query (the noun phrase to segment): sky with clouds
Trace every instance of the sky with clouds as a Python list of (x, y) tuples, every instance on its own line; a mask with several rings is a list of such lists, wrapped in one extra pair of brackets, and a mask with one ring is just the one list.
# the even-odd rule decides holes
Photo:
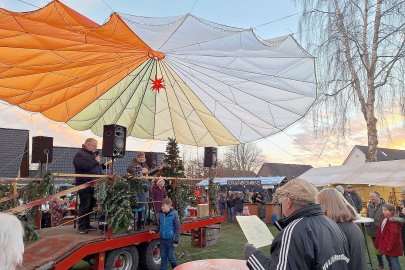
[[(88, 0), (84, 1), (74, 0), (63, 0), (62, 2), (100, 24), (105, 23), (112, 11), (143, 16), (171, 16), (191, 13), (204, 19), (226, 25), (247, 28), (254, 28), (257, 35), (264, 39), (290, 34), (297, 33), (300, 7), (294, 5), (294, 1), (278, 0), (253, 0), (249, 1), (235, 0), (147, 0)], [(338, 140), (334, 134), (315, 137), (311, 116), (309, 115), (279, 134), (257, 141), (257, 145), (261, 148), (265, 161), (270, 162), (309, 164), (316, 167), (321, 167), (331, 165), (340, 165), (348, 155), (353, 146), (357, 144), (366, 145), (367, 141), (365, 123), (361, 116), (354, 116), (350, 130), (345, 140)], [(54, 122), (36, 113), (30, 113), (4, 103), (0, 103), (0, 127), (9, 128), (30, 129), (30, 136), (54, 136), (54, 145), (61, 146), (80, 146), (85, 138), (94, 136), (90, 131), (82, 132), (73, 130), (62, 123)], [(386, 116), (390, 132), (380, 132), (380, 147), (405, 149), (403, 116), (394, 113)], [(29, 11), (45, 5), (50, 1), (42, 0), (23, 0), (34, 7), (16, 0), (0, 0), (0, 7), (14, 11)], [(164, 151), (166, 143), (148, 140), (142, 140), (128, 137), (127, 144), (128, 150), (157, 151)], [(203, 150), (195, 147), (182, 146), (182, 150), (190, 155), (203, 155)], [(220, 147), (219, 152), (223, 151)]]

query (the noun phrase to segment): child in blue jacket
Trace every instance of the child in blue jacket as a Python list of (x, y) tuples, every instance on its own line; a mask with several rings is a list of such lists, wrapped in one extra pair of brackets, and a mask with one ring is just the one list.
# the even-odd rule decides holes
[(174, 247), (178, 247), (180, 232), (180, 222), (179, 217), (177, 211), (172, 208), (172, 201), (168, 198), (164, 198), (162, 201), (162, 212), (160, 212), (159, 221), (159, 225), (156, 230), (150, 231), (150, 233), (160, 233), (160, 244), (161, 266), (161, 270), (167, 270), (167, 261), (169, 261), (173, 269), (178, 265), (174, 256)]

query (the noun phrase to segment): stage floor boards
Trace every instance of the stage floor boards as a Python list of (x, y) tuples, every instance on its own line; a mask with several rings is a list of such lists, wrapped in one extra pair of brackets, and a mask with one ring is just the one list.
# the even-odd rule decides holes
[[(90, 231), (86, 234), (79, 234), (76, 228), (73, 228), (73, 225), (63, 226), (53, 228), (48, 228), (40, 230), (40, 240), (26, 243), (22, 267), (19, 269), (29, 270), (34, 269), (51, 261), (59, 261), (78, 249), (88, 243), (101, 241), (107, 238), (107, 236), (104, 232), (99, 230), (95, 231)], [(157, 227), (153, 225), (147, 225), (142, 231), (131, 231), (126, 234), (113, 234), (112, 238), (120, 237), (124, 235), (141, 233)], [(95, 222), (93, 226), (97, 225)]]

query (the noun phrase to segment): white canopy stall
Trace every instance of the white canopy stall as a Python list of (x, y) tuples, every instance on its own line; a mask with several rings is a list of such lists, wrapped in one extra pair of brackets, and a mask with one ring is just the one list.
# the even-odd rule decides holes
[(398, 187), (405, 186), (405, 160), (394, 160), (392, 161), (387, 161), (367, 163), (359, 165), (353, 166), (346, 165), (320, 168), (313, 168), (298, 177), (298, 178), (306, 180), (317, 186), (323, 186), (331, 184), (363, 184), (383, 186)]

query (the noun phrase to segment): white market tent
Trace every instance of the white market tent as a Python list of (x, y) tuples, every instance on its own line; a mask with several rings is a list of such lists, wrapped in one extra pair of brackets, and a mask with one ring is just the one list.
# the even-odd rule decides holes
[(346, 165), (329, 167), (319, 168), (313, 168), (298, 177), (299, 178), (310, 182), (317, 186), (323, 186), (331, 184), (363, 184), (396, 187), (405, 186), (405, 160), (394, 160), (390, 161), (386, 161), (366, 163), (359, 165)]

